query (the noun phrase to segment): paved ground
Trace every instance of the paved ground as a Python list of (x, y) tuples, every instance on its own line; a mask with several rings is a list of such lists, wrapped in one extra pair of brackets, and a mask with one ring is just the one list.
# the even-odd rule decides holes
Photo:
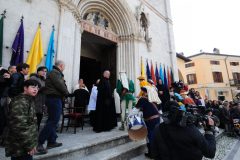
[[(73, 134), (73, 128), (70, 127), (68, 131), (66, 133), (65, 128), (62, 134), (58, 133), (58, 137), (57, 141), (64, 143), (62, 147), (52, 149), (48, 151), (48, 154), (51, 154), (58, 153), (60, 149), (61, 151), (72, 150), (77, 147), (82, 147), (86, 146), (90, 144), (94, 144), (108, 139), (112, 139), (114, 137), (118, 137), (123, 135), (127, 135), (127, 132), (125, 131), (119, 131), (117, 127), (110, 132), (105, 132), (97, 133), (93, 132), (91, 127), (84, 127), (84, 129), (82, 131), (80, 127), (78, 128), (77, 129), (77, 133), (75, 134)], [(0, 160), (10, 160), (10, 158), (6, 158), (5, 156), (5, 152), (4, 148), (0, 147)]]
[[(216, 154), (214, 159), (211, 159), (212, 160), (240, 160), (240, 141), (236, 138), (224, 136), (217, 141), (217, 149)], [(141, 155), (132, 159), (130, 160), (151, 160), (147, 158), (143, 155)], [(206, 158), (203, 158), (203, 160), (211, 160), (207, 158)]]
[(228, 152), (228, 153), (223, 160), (239, 160), (240, 158), (240, 140), (238, 137), (238, 139), (232, 148), (230, 152)]

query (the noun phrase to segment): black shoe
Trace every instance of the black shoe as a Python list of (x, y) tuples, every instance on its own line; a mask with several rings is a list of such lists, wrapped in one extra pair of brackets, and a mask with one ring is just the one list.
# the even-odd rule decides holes
[(47, 149), (55, 148), (58, 147), (62, 146), (62, 143), (54, 142), (56, 143), (48, 143), (47, 145)]
[(145, 153), (145, 155), (146, 157), (151, 159), (152, 157), (150, 153)]
[(37, 149), (36, 147), (37, 151), (36, 155), (40, 155), (48, 153), (47, 152), (47, 151), (43, 146), (42, 144), (38, 144)]

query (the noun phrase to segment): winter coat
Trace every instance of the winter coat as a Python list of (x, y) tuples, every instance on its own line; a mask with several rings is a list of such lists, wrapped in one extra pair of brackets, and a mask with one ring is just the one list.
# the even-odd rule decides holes
[(37, 132), (37, 128), (35, 112), (35, 103), (33, 97), (28, 96), (23, 94), (19, 94), (21, 95), (14, 97), (9, 106), (8, 122), (7, 129), (6, 139), (5, 144), (5, 148), (6, 156), (18, 157), (21, 156), (27, 155), (29, 151), (30, 151), (35, 147), (37, 146), (37, 139), (38, 135)]
[(200, 132), (194, 125), (190, 125), (186, 127), (182, 127), (175, 125), (167, 124), (163, 123), (161, 124), (155, 128), (154, 133), (154, 137), (152, 147), (152, 155), (155, 160), (202, 160), (203, 155), (204, 156), (208, 158), (212, 158), (215, 156), (216, 148), (216, 143), (214, 135), (209, 134), (205, 134), (204, 137)]
[(14, 97), (22, 93), (23, 93), (24, 87), (23, 88), (24, 82), (24, 76), (23, 74), (18, 72), (19, 73), (14, 73), (12, 76), (12, 83), (9, 89), (9, 95), (10, 97)]
[(53, 69), (47, 76), (45, 85), (46, 89), (45, 93), (47, 96), (48, 97), (50, 96), (58, 98), (62, 98), (67, 95), (69, 94), (67, 87), (65, 83), (64, 76), (63, 74), (57, 67), (53, 66)]
[(41, 77), (36, 74), (35, 74), (31, 76), (30, 79), (38, 81), (41, 86), (36, 97), (35, 98), (35, 102), (36, 106), (35, 111), (36, 109), (36, 113), (38, 113), (42, 114), (44, 109), (45, 101), (46, 96), (45, 96), (44, 92), (45, 88), (45, 81), (44, 77)]

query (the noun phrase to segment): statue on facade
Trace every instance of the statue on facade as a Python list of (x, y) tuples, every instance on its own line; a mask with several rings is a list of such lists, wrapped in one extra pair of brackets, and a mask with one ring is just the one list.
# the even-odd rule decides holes
[(93, 24), (94, 24), (95, 14), (93, 13), (88, 13), (87, 18), (86, 16), (86, 20)]
[(103, 28), (106, 28), (106, 21), (102, 14), (99, 14), (98, 17), (97, 25)]
[(98, 12), (89, 12), (91, 13), (86, 13), (83, 19), (89, 22), (94, 25), (96, 25), (105, 29), (109, 31), (112, 31), (112, 27), (110, 22), (103, 16), (104, 15)]
[(145, 41), (147, 46), (148, 50), (151, 51), (152, 39), (149, 35), (149, 20), (148, 13), (147, 15), (144, 11), (144, 7), (142, 3), (141, 3), (139, 7), (137, 7), (136, 18), (139, 25), (139, 27), (140, 37), (144, 38)]

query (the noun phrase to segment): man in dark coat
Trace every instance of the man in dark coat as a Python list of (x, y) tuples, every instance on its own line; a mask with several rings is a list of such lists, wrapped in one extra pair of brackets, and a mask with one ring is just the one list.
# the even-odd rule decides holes
[(46, 140), (48, 141), (47, 148), (48, 149), (49, 149), (62, 146), (62, 143), (58, 143), (56, 140), (58, 136), (57, 136), (56, 132), (57, 126), (61, 116), (62, 110), (62, 99), (69, 94), (69, 93), (66, 86), (63, 73), (62, 73), (65, 68), (65, 65), (63, 61), (59, 60), (55, 62), (55, 66), (53, 66), (53, 69), (47, 76), (45, 85), (46, 103), (47, 108), (48, 112), (48, 119), (44, 127), (41, 131), (39, 135), (37, 150), (38, 150), (39, 154), (43, 154), (47, 152), (46, 151), (43, 146), (43, 145)]
[(117, 126), (117, 121), (114, 103), (113, 102), (112, 93), (110, 83), (109, 81), (110, 73), (107, 69), (103, 74), (103, 78), (101, 79), (99, 84), (98, 87), (98, 93), (96, 107), (95, 116), (95, 121), (93, 125), (93, 130), (96, 132), (106, 131), (110, 131), (112, 129)]
[(22, 64), (18, 64), (17, 69), (17, 73), (12, 74), (12, 76), (13, 80), (11, 85), (9, 89), (9, 96), (12, 98), (18, 95), (23, 92), (23, 86), (26, 74), (27, 75), (28, 75), (29, 69), (30, 66), (28, 64), (24, 63)]

